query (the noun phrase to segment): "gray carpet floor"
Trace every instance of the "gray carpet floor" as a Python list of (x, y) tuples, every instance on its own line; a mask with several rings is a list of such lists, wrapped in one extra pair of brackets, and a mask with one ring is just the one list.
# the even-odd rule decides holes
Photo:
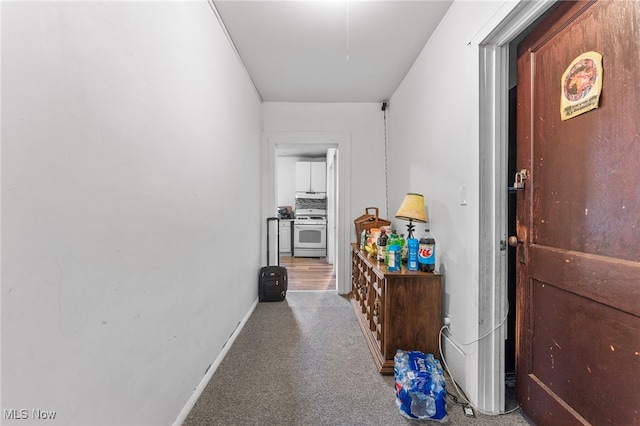
[[(183, 424), (187, 426), (242, 425), (401, 425), (438, 424), (433, 421), (410, 420), (403, 417), (396, 406), (393, 376), (383, 376), (378, 373), (349, 301), (334, 291), (289, 291), (284, 302), (259, 303)], [(448, 416), (444, 424), (455, 425), (531, 425), (519, 409), (513, 413), (500, 416), (489, 416), (476, 413), (476, 418), (465, 417), (461, 408), (448, 397), (447, 406)], [(455, 390), (448, 383), (447, 392), (455, 394)]]

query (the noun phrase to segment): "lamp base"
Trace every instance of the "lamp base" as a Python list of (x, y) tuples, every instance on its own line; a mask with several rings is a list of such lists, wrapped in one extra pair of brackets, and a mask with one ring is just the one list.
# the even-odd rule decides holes
[(408, 226), (407, 224), (408, 236), (407, 238), (413, 238), (413, 232), (415, 228), (415, 225), (413, 225), (412, 220), (410, 220)]

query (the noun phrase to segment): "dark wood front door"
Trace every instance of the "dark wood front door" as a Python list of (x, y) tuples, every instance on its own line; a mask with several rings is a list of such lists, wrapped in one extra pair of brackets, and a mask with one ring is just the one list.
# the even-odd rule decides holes
[[(526, 414), (537, 424), (569, 425), (573, 424), (620, 425), (640, 424), (640, 1), (563, 2), (521, 43), (518, 52), (518, 170), (526, 168), (525, 188), (517, 193), (518, 280), (517, 293), (517, 384), (518, 399)], [(602, 90), (598, 108), (566, 120), (561, 120), (562, 76), (574, 59), (589, 50), (602, 54)]]

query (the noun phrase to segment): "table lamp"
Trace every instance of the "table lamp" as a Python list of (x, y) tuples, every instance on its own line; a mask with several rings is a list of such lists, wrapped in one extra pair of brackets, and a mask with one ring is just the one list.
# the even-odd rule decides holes
[(423, 194), (407, 193), (400, 207), (395, 216), (398, 219), (408, 220), (409, 224), (407, 225), (408, 231), (408, 238), (413, 238), (413, 231), (415, 228), (413, 221), (422, 223), (426, 223), (427, 220)]

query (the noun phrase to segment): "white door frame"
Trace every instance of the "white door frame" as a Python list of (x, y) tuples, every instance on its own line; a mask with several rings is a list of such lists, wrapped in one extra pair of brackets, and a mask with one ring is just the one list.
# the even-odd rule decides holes
[(508, 100), (509, 78), (509, 43), (513, 40), (557, 1), (553, 0), (532, 1), (522, 0), (503, 16), (494, 16), (494, 25), (486, 25), (486, 28), (495, 28), (479, 42), (480, 74), (480, 229), (480, 239), (479, 278), (479, 336), (485, 335), (490, 327), (496, 330), (478, 342), (478, 407), (487, 412), (496, 413), (503, 412), (505, 408), (505, 341), (507, 334), (506, 326), (502, 326), (508, 313), (506, 250), (500, 250), (507, 239), (507, 189), (509, 185), (506, 181), (508, 146), (508, 119), (509, 105)]
[[(328, 148), (336, 148), (337, 191), (335, 199), (338, 213), (335, 218), (337, 232), (334, 247), (334, 267), (336, 271), (336, 289), (339, 294), (346, 294), (351, 290), (350, 251), (350, 240), (349, 236), (351, 215), (350, 210), (350, 163), (351, 139), (349, 133), (329, 132), (272, 132), (263, 135), (262, 154), (262, 214), (263, 220), (261, 241), (266, 242), (266, 217), (274, 216), (277, 211), (276, 170), (276, 159), (278, 147), (306, 146), (322, 146)], [(266, 246), (261, 251), (265, 257)], [(260, 264), (265, 264), (265, 258)]]
[[(336, 207), (337, 184), (337, 150), (331, 147), (327, 152), (326, 160), (327, 168), (327, 254), (327, 263), (334, 265), (336, 253), (335, 252), (336, 247), (335, 238), (337, 234), (336, 222), (336, 218), (339, 212)], [(334, 277), (336, 274), (336, 269), (334, 268)]]

